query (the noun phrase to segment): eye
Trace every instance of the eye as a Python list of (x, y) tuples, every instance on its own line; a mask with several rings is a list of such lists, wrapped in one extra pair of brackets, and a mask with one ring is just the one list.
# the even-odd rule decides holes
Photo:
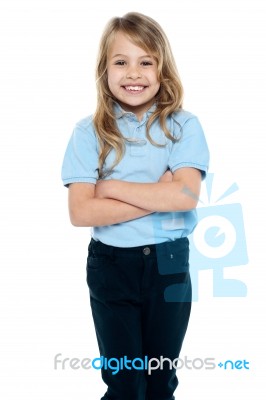
[(124, 60), (117, 60), (115, 63), (115, 65), (124, 66), (126, 64)]
[(150, 61), (142, 61), (141, 65), (142, 64), (144, 66), (149, 66), (154, 64)]

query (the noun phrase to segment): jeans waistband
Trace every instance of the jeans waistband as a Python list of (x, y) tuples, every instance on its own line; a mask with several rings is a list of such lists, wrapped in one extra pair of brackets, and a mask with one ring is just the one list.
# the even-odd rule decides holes
[(115, 255), (138, 256), (146, 255), (151, 256), (155, 256), (159, 253), (160, 254), (171, 252), (173, 250), (177, 250), (188, 249), (189, 245), (189, 241), (187, 237), (183, 237), (172, 241), (163, 242), (158, 244), (149, 244), (141, 246), (131, 247), (123, 248), (125, 247), (118, 247), (107, 245), (103, 243), (92, 238), (89, 246), (89, 250), (95, 251), (99, 254), (106, 255)]

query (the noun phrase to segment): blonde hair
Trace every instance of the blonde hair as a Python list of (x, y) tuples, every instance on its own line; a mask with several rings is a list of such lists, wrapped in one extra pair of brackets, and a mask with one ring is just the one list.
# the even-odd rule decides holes
[(149, 133), (152, 123), (158, 118), (161, 127), (166, 136), (172, 141), (176, 140), (168, 130), (166, 124), (167, 117), (177, 110), (182, 108), (183, 90), (169, 42), (164, 32), (158, 23), (151, 18), (142, 14), (135, 12), (129, 12), (121, 18), (117, 17), (112, 18), (106, 26), (101, 39), (99, 49), (96, 70), (97, 100), (97, 105), (93, 120), (100, 146), (99, 163), (99, 177), (103, 178), (108, 171), (104, 172), (104, 163), (106, 158), (113, 148), (117, 154), (111, 170), (117, 165), (122, 158), (125, 150), (124, 139), (117, 126), (113, 106), (116, 101), (108, 86), (107, 69), (107, 61), (108, 51), (115, 38), (116, 32), (121, 32), (127, 36), (132, 43), (146, 51), (154, 57), (158, 66), (158, 80), (160, 83), (160, 88), (155, 99), (156, 105), (156, 109), (149, 117), (146, 128), (146, 136), (151, 143), (157, 146), (162, 146), (153, 141)]

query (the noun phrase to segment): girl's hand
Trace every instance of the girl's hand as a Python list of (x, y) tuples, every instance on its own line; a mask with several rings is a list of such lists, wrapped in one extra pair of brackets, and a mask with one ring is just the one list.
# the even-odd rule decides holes
[(171, 171), (169, 170), (167, 170), (160, 178), (158, 182), (172, 182), (173, 178), (173, 175)]

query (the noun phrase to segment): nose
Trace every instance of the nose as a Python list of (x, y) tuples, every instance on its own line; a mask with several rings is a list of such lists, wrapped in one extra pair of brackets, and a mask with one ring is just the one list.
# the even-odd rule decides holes
[(135, 80), (136, 79), (140, 78), (141, 76), (141, 74), (139, 68), (136, 66), (131, 66), (127, 69), (126, 78)]

